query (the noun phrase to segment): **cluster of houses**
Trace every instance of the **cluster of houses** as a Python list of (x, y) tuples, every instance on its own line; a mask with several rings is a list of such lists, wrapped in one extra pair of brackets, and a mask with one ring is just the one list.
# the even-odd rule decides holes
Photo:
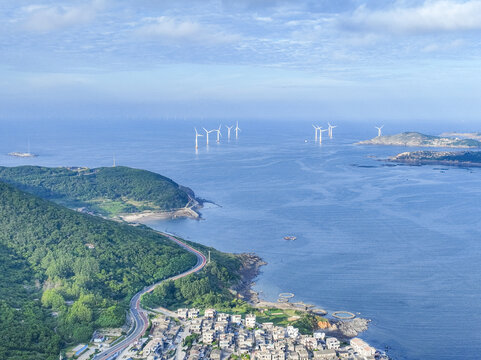
[(298, 329), (292, 326), (283, 327), (277, 326), (272, 323), (257, 323), (255, 314), (247, 314), (243, 319), (241, 315), (234, 315), (218, 312), (214, 309), (206, 309), (202, 317), (198, 309), (178, 309), (177, 315), (183, 322), (185, 334), (196, 334), (197, 341), (181, 358), (189, 360), (204, 359), (220, 360), (248, 358), (254, 360), (273, 360), (348, 359), (359, 360), (380, 358), (375, 349), (359, 338), (351, 339), (349, 344), (342, 344), (336, 337), (328, 337), (322, 332), (316, 332), (311, 335), (303, 335), (299, 333)]

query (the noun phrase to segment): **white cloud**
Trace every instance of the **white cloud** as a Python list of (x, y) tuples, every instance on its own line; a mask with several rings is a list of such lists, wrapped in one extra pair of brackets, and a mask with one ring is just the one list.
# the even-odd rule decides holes
[(205, 43), (221, 43), (232, 42), (239, 39), (239, 36), (227, 33), (212, 26), (202, 24), (196, 21), (184, 20), (179, 20), (175, 18), (164, 16), (144, 19), (146, 23), (137, 30), (137, 34), (142, 37), (152, 38), (169, 41), (183, 41)]
[(39, 32), (50, 32), (58, 29), (62, 29), (90, 22), (94, 19), (97, 13), (103, 6), (103, 1), (99, 0), (95, 0), (87, 4), (77, 6), (57, 5), (31, 5), (22, 8), (23, 18), (23, 24), (26, 29)]
[(341, 26), (348, 29), (358, 31), (363, 31), (399, 33), (411, 33), (416, 34), (442, 32), (469, 31), (470, 30), (481, 30), (481, 0), (470, 0), (461, 2), (457, 1), (439, 0), (433, 0), (431, 1), (425, 1), (421, 6), (413, 7), (402, 7), (400, 2), (393, 8), (385, 10), (370, 11), (366, 6), (361, 6), (349, 16), (341, 19), (340, 22)]

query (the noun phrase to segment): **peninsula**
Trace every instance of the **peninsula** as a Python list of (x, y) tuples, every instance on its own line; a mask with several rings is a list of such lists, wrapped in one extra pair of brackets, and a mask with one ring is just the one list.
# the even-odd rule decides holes
[(477, 140), (468, 138), (463, 139), (459, 138), (445, 137), (439, 136), (427, 135), (417, 132), (404, 132), (396, 135), (390, 135), (378, 136), (370, 140), (367, 140), (356, 143), (358, 145), (378, 145), (397, 146), (422, 147), (469, 148), (481, 148), (481, 142)]
[(403, 152), (386, 160), (391, 162), (404, 163), (416, 165), (447, 165), (452, 166), (475, 167), (481, 167), (481, 151), (456, 151), (452, 152), (438, 151), (417, 151), (413, 152)]
[(55, 168), (35, 166), (21, 166), (17, 167), (0, 167), (0, 180), (10, 184), (22, 190), (78, 211), (102, 216), (106, 218), (124, 220), (130, 222), (135, 222), (142, 218), (149, 218), (156, 219), (185, 217), (198, 219), (200, 215), (197, 211), (202, 205), (202, 200), (197, 199), (191, 189), (180, 185), (168, 178), (149, 171), (120, 166), (116, 167), (87, 168), (83, 167), (61, 167)]

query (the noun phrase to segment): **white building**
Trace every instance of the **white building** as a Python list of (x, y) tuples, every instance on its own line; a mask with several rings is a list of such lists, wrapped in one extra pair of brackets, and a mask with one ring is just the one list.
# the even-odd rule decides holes
[(199, 309), (193, 308), (194, 309), (189, 309), (188, 314), (188, 318), (193, 319), (198, 317), (199, 315), (199, 311), (200, 313)]
[(202, 334), (202, 340), (204, 344), (212, 344), (215, 338), (215, 332), (211, 330), (207, 330), (209, 331), (204, 331)]
[(256, 325), (256, 315), (252, 314), (247, 314), (245, 320), (245, 326), (249, 328), (254, 328)]
[(206, 309), (204, 315), (205, 317), (210, 318), (215, 318), (216, 312), (216, 310), (214, 309)]
[(340, 343), (338, 339), (333, 337), (329, 337), (325, 339), (327, 349), (333, 349), (335, 350), (339, 349), (340, 345)]
[(180, 308), (177, 310), (177, 314), (179, 318), (183, 319), (187, 319), (188, 317), (188, 309), (184, 308)]
[(299, 330), (296, 328), (292, 326), (287, 326), (287, 334), (289, 337), (294, 339), (298, 337), (299, 333)]
[(240, 324), (242, 320), (242, 316), (240, 315), (231, 315), (231, 322), (235, 324)]
[(327, 349), (325, 350), (314, 351), (313, 353), (314, 357), (315, 360), (333, 360), (337, 359), (336, 351), (333, 349)]
[(361, 339), (359, 338), (354, 338), (350, 340), (350, 344), (354, 351), (358, 353), (359, 355), (368, 357), (369, 356), (374, 356), (376, 352), (376, 350)]

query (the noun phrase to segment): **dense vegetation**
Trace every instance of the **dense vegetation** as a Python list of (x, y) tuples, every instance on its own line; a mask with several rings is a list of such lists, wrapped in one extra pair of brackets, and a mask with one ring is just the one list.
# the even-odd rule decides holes
[(40, 302), (36, 299), (39, 293), (35, 286), (33, 272), (28, 263), (16, 255), (13, 251), (0, 243), (0, 359), (22, 360), (27, 359), (36, 360), (47, 359), (51, 360), (57, 359), (60, 349), (60, 337), (53, 332), (53, 319), (41, 306)]
[(196, 244), (197, 248), (205, 253), (211, 250), (211, 262), (205, 267), (204, 271), (173, 281), (166, 282), (159, 286), (152, 292), (144, 295), (142, 299), (142, 304), (148, 307), (154, 308), (160, 306), (172, 309), (176, 309), (182, 307), (199, 307), (203, 308), (213, 306), (219, 309), (224, 308), (231, 308), (237, 306), (241, 306), (242, 302), (237, 301), (235, 296), (229, 289), (233, 284), (239, 280), (239, 269), (241, 266), (240, 260), (236, 256), (219, 252), (214, 249)]
[(125, 312), (130, 297), (144, 286), (186, 270), (196, 263), (196, 258), (159, 234), (145, 227), (135, 227), (76, 212), (20, 191), (0, 182), (0, 359), (49, 359), (58, 358), (59, 346), (88, 340), (96, 327), (123, 325), (125, 318)]
[(190, 191), (180, 186), (172, 180), (153, 172), (125, 167), (106, 167), (93, 169), (81, 168), (53, 168), (34, 166), (22, 166), (18, 167), (0, 167), (0, 180), (11, 184), (20, 189), (70, 207), (85, 207), (89, 210), (104, 215), (115, 215), (119, 213), (128, 213), (149, 210), (172, 210), (185, 207), (190, 199)]

